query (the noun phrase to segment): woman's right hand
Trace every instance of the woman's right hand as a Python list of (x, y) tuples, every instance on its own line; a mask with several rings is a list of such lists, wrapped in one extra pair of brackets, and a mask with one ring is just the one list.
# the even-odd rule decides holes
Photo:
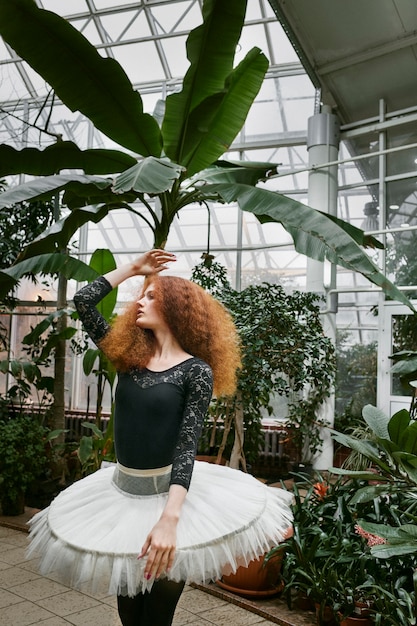
[(153, 249), (140, 256), (132, 264), (132, 269), (135, 275), (149, 275), (161, 272), (162, 271), (168, 269), (167, 263), (169, 262), (176, 261), (176, 256), (172, 253), (159, 249)]
[(112, 287), (116, 287), (124, 281), (134, 276), (140, 275), (144, 276), (158, 273), (168, 268), (167, 263), (177, 260), (174, 254), (161, 249), (153, 249), (140, 256), (135, 261), (123, 265), (105, 274), (104, 276)]

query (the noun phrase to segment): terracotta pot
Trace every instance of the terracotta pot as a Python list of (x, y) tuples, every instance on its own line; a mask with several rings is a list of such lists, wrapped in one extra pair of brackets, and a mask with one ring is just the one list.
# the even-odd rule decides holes
[(319, 603), (315, 603), (316, 617), (317, 624), (321, 626), (324, 625), (329, 626), (333, 626), (336, 624), (336, 620), (335, 615), (333, 609), (329, 606), (325, 606), (323, 609)]
[(283, 590), (284, 584), (280, 575), (282, 561), (284, 553), (284, 548), (264, 565), (264, 556), (250, 562), (247, 567), (240, 566), (234, 574), (226, 575), (222, 576), (221, 580), (215, 582), (222, 588), (242, 596), (253, 597), (251, 596), (264, 597), (278, 594)]
[(340, 622), (340, 626), (372, 626), (373, 623), (371, 619), (367, 617), (359, 617), (349, 616)]
[[(198, 455), (195, 457), (197, 461), (202, 461), (214, 464), (217, 464), (217, 455)], [(219, 464), (222, 465), (226, 465), (227, 460), (224, 458), (222, 456)]]

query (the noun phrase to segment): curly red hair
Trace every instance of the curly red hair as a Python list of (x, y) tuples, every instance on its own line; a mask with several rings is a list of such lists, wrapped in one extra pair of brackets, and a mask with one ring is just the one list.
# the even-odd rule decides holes
[[(149, 284), (152, 284), (158, 309), (175, 337), (185, 351), (205, 361), (213, 369), (214, 395), (219, 396), (233, 395), (236, 388), (237, 371), (241, 365), (240, 345), (237, 332), (231, 316), (224, 306), (197, 284), (179, 277), (155, 275), (146, 279), (142, 291), (142, 295)], [(155, 338), (152, 331), (138, 327), (136, 323), (138, 307), (136, 302), (132, 302), (115, 320), (110, 331), (99, 345), (119, 370), (126, 371), (132, 368), (144, 368), (155, 351)]]

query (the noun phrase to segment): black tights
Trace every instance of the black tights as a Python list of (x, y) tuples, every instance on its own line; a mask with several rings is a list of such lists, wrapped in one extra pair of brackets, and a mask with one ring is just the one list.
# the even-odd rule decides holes
[(117, 596), (118, 608), (119, 615), (123, 626), (170, 626), (172, 621), (177, 604), (185, 584), (183, 581), (177, 583), (164, 579), (154, 583), (150, 592), (141, 593), (133, 597), (123, 596)]

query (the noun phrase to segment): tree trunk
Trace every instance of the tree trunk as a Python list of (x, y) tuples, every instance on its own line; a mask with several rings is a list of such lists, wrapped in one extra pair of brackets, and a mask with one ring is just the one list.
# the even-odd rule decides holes
[[(55, 349), (54, 370), (54, 400), (51, 411), (51, 426), (53, 430), (59, 429), (64, 431), (65, 427), (65, 374), (66, 352), (66, 339), (60, 339), (57, 344)], [(67, 279), (61, 273), (58, 278), (57, 311), (66, 308), (67, 304)], [(64, 461), (63, 446), (65, 439), (65, 433), (63, 432), (55, 440), (55, 444), (59, 445), (58, 450), (61, 450), (54, 473), (64, 479), (65, 467)], [(63, 315), (58, 318), (57, 327), (57, 332), (61, 333), (67, 326), (67, 316)]]
[(238, 392), (237, 397), (235, 416), (235, 437), (230, 459), (230, 467), (236, 469), (240, 469), (240, 465), (245, 472), (247, 471), (246, 461), (243, 449), (244, 441), (244, 421), (242, 400), (240, 392)]

